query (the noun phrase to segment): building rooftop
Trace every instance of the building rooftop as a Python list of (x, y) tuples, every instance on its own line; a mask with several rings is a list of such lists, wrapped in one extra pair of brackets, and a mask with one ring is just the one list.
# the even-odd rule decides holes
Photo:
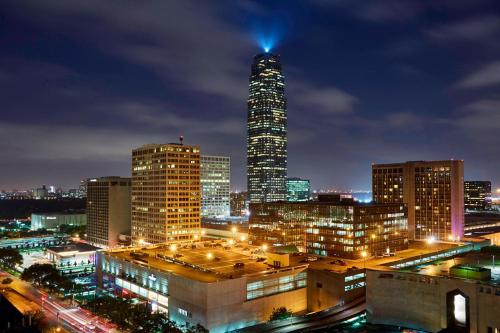
[(72, 252), (91, 252), (96, 251), (102, 249), (100, 248), (86, 243), (80, 242), (75, 242), (77, 243), (72, 243), (67, 245), (61, 246), (48, 247), (47, 250), (57, 253)]
[[(191, 245), (177, 246), (174, 252), (168, 246), (164, 245), (138, 249), (122, 249), (107, 251), (106, 254), (155, 269), (166, 272), (177, 274), (192, 279), (204, 282), (213, 282), (226, 279), (237, 278), (242, 276), (263, 273), (277, 270), (256, 259), (264, 256), (264, 253), (259, 247), (239, 244), (230, 248), (226, 242), (220, 241), (206, 241), (204, 242), (198, 242), (196, 248), (192, 248)], [(238, 268), (233, 267), (237, 263), (243, 263), (244, 267)]]
[(24, 296), (20, 294), (16, 291), (9, 288), (7, 289), (3, 289), (1, 293), (21, 314), (25, 314), (30, 312), (34, 312), (40, 310), (40, 306), (24, 297)]
[(480, 283), (491, 285), (499, 287), (500, 285), (500, 260), (497, 259), (494, 265), (492, 254), (479, 252), (469, 252), (462, 256), (458, 256), (450, 259), (442, 260), (437, 260), (427, 264), (410, 267), (406, 269), (398, 270), (404, 272), (411, 272), (422, 275), (471, 280), (476, 280), (471, 278), (469, 279), (450, 274), (450, 270), (452, 267), (466, 269), (477, 272), (489, 269), (491, 270), (491, 279), (487, 281), (481, 281)]

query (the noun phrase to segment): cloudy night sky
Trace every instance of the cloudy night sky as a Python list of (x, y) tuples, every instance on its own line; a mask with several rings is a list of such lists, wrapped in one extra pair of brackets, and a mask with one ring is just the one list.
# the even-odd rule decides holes
[(3, 0), (0, 5), (0, 190), (33, 188), (42, 184), (75, 187), (84, 178), (110, 175), (130, 176), (131, 150), (144, 144), (174, 142), (183, 134), (187, 144), (199, 144), (205, 154), (229, 155), (232, 159), (232, 188), (239, 190), (246, 188), (246, 128), (248, 81), (252, 57), (269, 44), (282, 58), (288, 104), (288, 176), (312, 179), (312, 188), (371, 189), (371, 164), (426, 159), (465, 159), (465, 179), (492, 180), (494, 186), (500, 186), (500, 2), (493, 0), (433, 0), (363, 1), (343, 0), (289, 1), (117, 1)]

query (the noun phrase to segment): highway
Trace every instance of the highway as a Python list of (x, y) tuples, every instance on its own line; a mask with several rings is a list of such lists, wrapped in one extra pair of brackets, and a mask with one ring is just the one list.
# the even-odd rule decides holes
[(279, 333), (301, 332), (331, 327), (344, 321), (360, 315), (364, 313), (366, 309), (365, 298), (361, 297), (347, 304), (336, 306), (332, 308), (317, 312), (284, 320), (261, 324), (237, 330), (238, 333)]
[(103, 319), (84, 309), (78, 306), (69, 305), (50, 296), (43, 291), (39, 290), (28, 283), (6, 272), (0, 271), (0, 278), (9, 277), (14, 281), (7, 286), (22, 295), (26, 298), (40, 305), (49, 323), (53, 325), (59, 325), (69, 332), (83, 332), (90, 333), (117, 332), (114, 325), (107, 322)]

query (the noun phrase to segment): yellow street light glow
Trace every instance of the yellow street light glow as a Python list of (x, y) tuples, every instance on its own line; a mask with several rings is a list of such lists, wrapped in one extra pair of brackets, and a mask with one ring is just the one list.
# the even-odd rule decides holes
[(230, 245), (233, 245), (234, 244), (234, 240), (232, 239), (230, 239), (229, 242)]
[(263, 250), (266, 251), (267, 251), (268, 247), (267, 244), (263, 244), (262, 247)]
[(204, 231), (203, 229), (201, 232), (202, 235), (205, 235), (206, 233), (205, 229)]
[(177, 248), (176, 244), (171, 244), (169, 248), (171, 252), (175, 252), (177, 249)]
[(209, 252), (210, 253), (207, 253), (206, 257), (207, 255), (207, 259), (212, 259), (213, 258), (213, 254)]
[(198, 235), (194, 235), (194, 240), (198, 240), (199, 238), (199, 236)]
[(433, 244), (435, 241), (435, 236), (431, 236), (427, 238), (427, 243), (429, 244)]
[(232, 227), (231, 231), (234, 233), (238, 232), (237, 231), (237, 228), (236, 227)]
[(141, 246), (144, 242), (144, 241), (141, 237), (141, 240), (140, 238), (138, 242)]
[(376, 237), (375, 233), (374, 235), (373, 233), (371, 236), (372, 239), (375, 239)]
[(367, 252), (366, 251), (362, 251), (361, 254), (362, 257), (365, 258), (367, 257)]
[(240, 242), (241, 240), (242, 242), (246, 240), (245, 236), (241, 236), (240, 238)]

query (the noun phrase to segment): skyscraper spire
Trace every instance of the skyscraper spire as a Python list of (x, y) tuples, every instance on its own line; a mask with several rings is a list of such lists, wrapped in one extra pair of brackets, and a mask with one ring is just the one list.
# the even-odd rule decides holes
[(269, 202), (286, 200), (287, 154), (287, 128), (286, 99), (284, 93), (284, 77), (279, 56), (271, 53), (265, 53), (254, 56), (249, 83), (248, 115), (247, 132), (247, 181), (249, 197), (251, 202)]

